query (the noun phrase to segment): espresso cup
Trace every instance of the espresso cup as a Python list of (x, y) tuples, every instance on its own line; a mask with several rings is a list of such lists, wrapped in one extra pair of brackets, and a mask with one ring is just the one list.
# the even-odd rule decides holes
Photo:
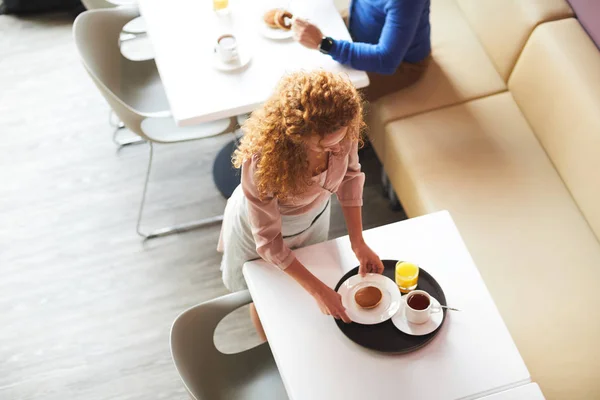
[(429, 321), (432, 313), (437, 313), (442, 311), (442, 307), (433, 305), (431, 296), (427, 292), (420, 290), (415, 290), (404, 296), (405, 303), (405, 315), (408, 322), (415, 324), (423, 324)]
[(217, 43), (215, 47), (215, 51), (219, 57), (223, 62), (230, 62), (234, 61), (238, 59), (237, 40), (232, 34), (226, 34), (221, 36), (217, 39)]

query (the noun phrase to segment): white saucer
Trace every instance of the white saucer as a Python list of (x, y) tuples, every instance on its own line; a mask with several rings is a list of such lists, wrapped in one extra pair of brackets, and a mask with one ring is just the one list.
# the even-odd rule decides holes
[[(444, 316), (443, 310), (436, 313), (432, 313), (429, 321), (423, 324), (414, 324), (407, 321), (404, 311), (406, 306), (405, 295), (402, 298), (400, 307), (398, 311), (392, 318), (392, 322), (401, 332), (415, 336), (421, 336), (426, 335), (436, 330), (442, 323)], [(440, 305), (439, 301), (431, 296), (432, 305), (436, 306)]]
[(271, 28), (267, 25), (260, 19), (259, 23), (260, 28), (259, 29), (261, 34), (265, 37), (269, 39), (278, 40), (286, 40), (292, 38), (293, 34), (293, 30), (286, 30), (275, 28)]
[(220, 59), (219, 55), (215, 51), (213, 54), (213, 67), (221, 71), (227, 72), (231, 72), (239, 70), (243, 68), (250, 62), (252, 58), (250, 52), (238, 48), (238, 58), (231, 62), (225, 62)]
[[(338, 291), (342, 298), (342, 302), (350, 319), (354, 322), (365, 325), (371, 325), (384, 322), (392, 317), (398, 310), (402, 301), (400, 292), (395, 282), (385, 276), (378, 274), (369, 273), (364, 278), (359, 275), (355, 275), (346, 280), (340, 287)], [(377, 307), (370, 309), (364, 309), (357, 305), (354, 298), (356, 291), (366, 286), (374, 286), (380, 289), (383, 295), (381, 302)]]

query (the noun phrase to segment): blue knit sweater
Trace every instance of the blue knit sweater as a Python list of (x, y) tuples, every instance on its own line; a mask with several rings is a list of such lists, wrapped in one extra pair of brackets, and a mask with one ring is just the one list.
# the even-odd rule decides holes
[(330, 54), (337, 61), (357, 69), (384, 74), (393, 74), (403, 60), (410, 63), (420, 62), (431, 53), (429, 16), (430, 8), (430, 0), (351, 0), (349, 31), (355, 43), (335, 39)]

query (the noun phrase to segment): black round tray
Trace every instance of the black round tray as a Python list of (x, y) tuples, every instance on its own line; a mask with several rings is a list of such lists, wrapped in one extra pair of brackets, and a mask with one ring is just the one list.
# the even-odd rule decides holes
[[(443, 309), (444, 317), (440, 326), (433, 332), (429, 334), (421, 336), (414, 336), (403, 333), (394, 326), (391, 319), (379, 324), (371, 325), (364, 325), (356, 323), (347, 324), (340, 320), (335, 320), (336, 324), (345, 335), (351, 340), (360, 345), (369, 349), (384, 353), (401, 354), (408, 353), (420, 349), (429, 343), (437, 334), (445, 322), (447, 310)], [(421, 268), (419, 274), (419, 279), (417, 289), (425, 291), (437, 299), (441, 305), (447, 305), (445, 296), (443, 290), (437, 282), (431, 275)], [(395, 279), (395, 270), (396, 260), (382, 260), (385, 267), (383, 274), (393, 280)], [(336, 292), (344, 282), (352, 276), (358, 274), (358, 266), (344, 275), (335, 287)]]

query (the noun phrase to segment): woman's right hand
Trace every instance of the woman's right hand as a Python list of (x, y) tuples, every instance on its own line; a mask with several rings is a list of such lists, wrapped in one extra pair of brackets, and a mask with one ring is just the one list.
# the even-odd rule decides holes
[(347, 323), (353, 322), (348, 316), (341, 300), (341, 296), (336, 292), (322, 282), (312, 274), (295, 258), (290, 265), (284, 271), (293, 278), (309, 293), (314, 297), (323, 313), (327, 315), (331, 315), (337, 319), (341, 319)]
[(321, 310), (324, 314), (333, 316), (334, 318), (343, 320), (346, 324), (352, 322), (348, 316), (345, 308), (342, 303), (341, 295), (322, 283), (322, 287), (313, 294), (313, 296), (317, 302)]

